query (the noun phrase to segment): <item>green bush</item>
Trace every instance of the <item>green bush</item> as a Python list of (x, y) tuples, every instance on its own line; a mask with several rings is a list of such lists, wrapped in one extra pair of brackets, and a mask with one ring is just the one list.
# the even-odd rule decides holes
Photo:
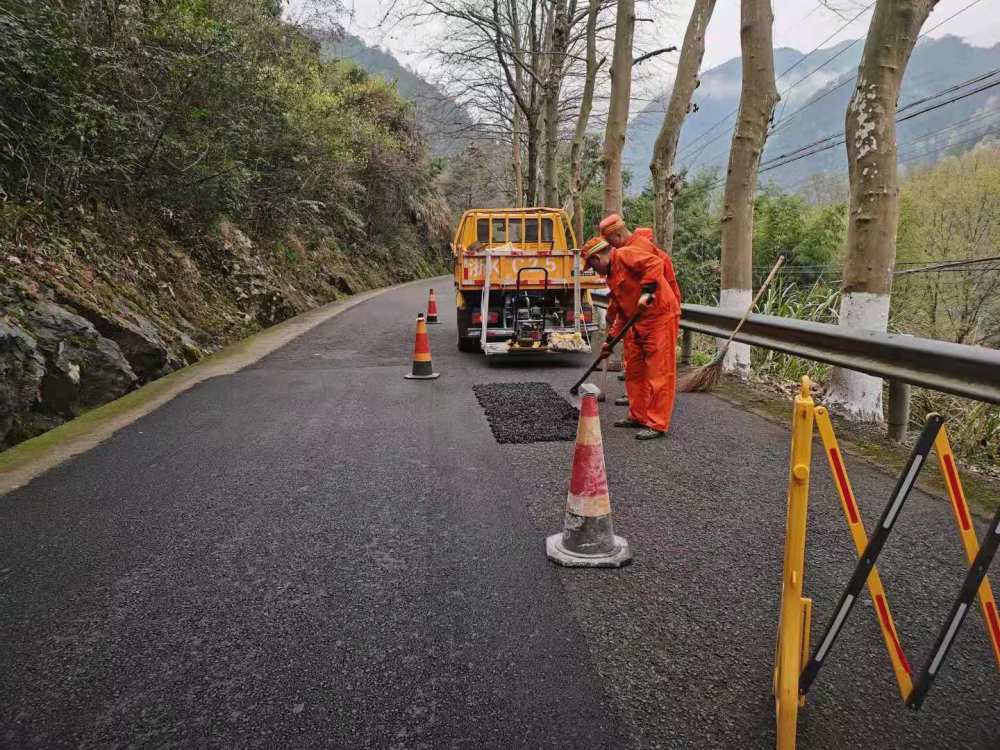
[(100, 204), (165, 217), (181, 230), (198, 230), (223, 214), (258, 234), (277, 234), (290, 225), (332, 234), (351, 247), (363, 242), (393, 243), (400, 219), (420, 215), (433, 200), (432, 171), (409, 104), (388, 84), (343, 61), (322, 62), (316, 40), (281, 21), (275, 0), (231, 0), (223, 4), (206, 0), (12, 1), (0, 13), (0, 189), (8, 201), (25, 205), (42, 202), (49, 210), (67, 213), (79, 204)]

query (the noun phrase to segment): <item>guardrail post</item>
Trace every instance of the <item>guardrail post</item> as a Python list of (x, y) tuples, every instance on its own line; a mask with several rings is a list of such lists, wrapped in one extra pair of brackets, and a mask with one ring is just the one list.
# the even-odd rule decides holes
[(687, 366), (691, 364), (691, 360), (693, 339), (693, 332), (687, 329), (682, 329), (681, 351), (680, 364), (683, 366)]
[(905, 438), (907, 430), (910, 414), (911, 384), (896, 380), (890, 380), (888, 393), (889, 403), (888, 434), (889, 439), (899, 443)]

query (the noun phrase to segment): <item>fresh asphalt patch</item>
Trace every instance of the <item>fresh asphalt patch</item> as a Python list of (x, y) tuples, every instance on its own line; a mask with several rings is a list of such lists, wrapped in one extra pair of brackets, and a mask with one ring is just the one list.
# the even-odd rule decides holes
[(502, 444), (562, 441), (572, 441), (575, 437), (579, 415), (577, 409), (545, 382), (522, 382), (518, 383), (495, 383), (474, 385), (473, 390), (484, 411), (496, 441)]

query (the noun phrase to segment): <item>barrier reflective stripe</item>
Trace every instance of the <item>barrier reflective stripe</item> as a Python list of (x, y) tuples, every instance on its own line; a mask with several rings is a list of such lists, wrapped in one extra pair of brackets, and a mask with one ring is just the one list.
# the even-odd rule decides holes
[[(949, 453), (942, 457), (943, 464), (945, 471), (949, 489), (952, 494), (952, 504), (957, 514), (961, 530), (971, 530), (971, 524), (962, 489), (958, 479), (952, 455)], [(961, 502), (956, 502), (960, 499)]]
[(994, 643), (1000, 642), (1000, 618), (998, 618), (997, 610), (995, 602), (990, 602), (986, 609), (986, 614), (990, 630)]
[(848, 514), (849, 523), (854, 524), (859, 523), (860, 520), (856, 500), (847, 481), (846, 475), (841, 455), (838, 449), (831, 447), (828, 451), (829, 459), (834, 468), (834, 474)]
[(965, 603), (960, 603), (957, 612), (953, 617), (947, 630), (941, 646), (934, 652), (931, 664), (928, 669), (930, 674), (936, 675), (945, 655), (949, 649), (956, 633), (964, 617), (968, 607)]
[(883, 528), (890, 529), (896, 518), (911, 489), (923, 463), (925, 456), (921, 455), (914, 455), (912, 462), (909, 467), (902, 484), (896, 492), (896, 496), (888, 512), (882, 522)]
[(847, 594), (842, 601), (839, 607), (836, 615), (814, 657), (814, 662), (822, 662), (826, 654), (832, 646), (843, 625), (845, 620), (851, 609), (855, 600), (855, 595), (851, 594)]
[(892, 649), (901, 663), (902, 667), (907, 674), (911, 674), (911, 668), (900, 643), (895, 628), (888, 610), (887, 602), (884, 595), (879, 595), (875, 597), (875, 602), (880, 623), (884, 631), (891, 640)]

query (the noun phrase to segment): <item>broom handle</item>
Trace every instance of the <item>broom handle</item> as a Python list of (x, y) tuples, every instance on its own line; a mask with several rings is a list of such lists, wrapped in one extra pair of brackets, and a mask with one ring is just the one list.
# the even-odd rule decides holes
[(760, 299), (784, 262), (784, 256), (780, 255), (763, 283), (759, 289), (752, 302), (733, 331), (720, 349), (720, 352), (725, 351), (739, 332)]

